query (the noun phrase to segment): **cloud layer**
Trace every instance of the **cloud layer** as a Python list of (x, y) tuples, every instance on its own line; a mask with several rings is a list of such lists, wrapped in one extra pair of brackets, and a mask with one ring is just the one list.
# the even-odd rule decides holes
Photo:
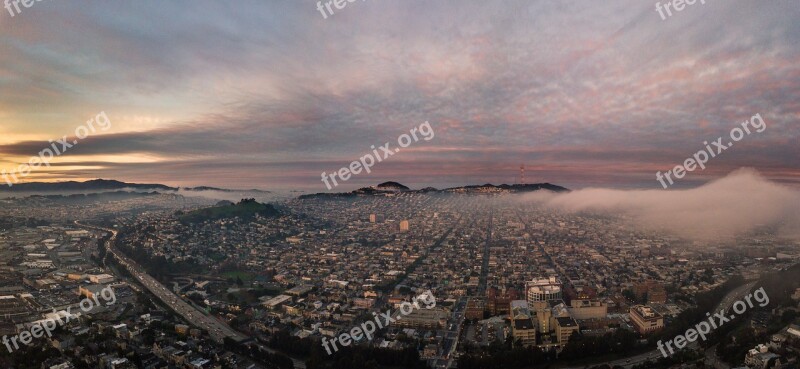
[(800, 192), (767, 180), (753, 169), (742, 169), (697, 188), (677, 191), (655, 190), (618, 190), (591, 188), (560, 194), (535, 193), (525, 197), (527, 201), (534, 201), (550, 207), (570, 212), (599, 212), (625, 215), (637, 225), (648, 229), (662, 231), (688, 239), (726, 242), (766, 227), (777, 230), (780, 235), (800, 240)]
[(244, 1), (145, 1), (80, 5), (62, 2), (41, 2), (13, 17), (0, 15), (0, 167), (9, 169), (102, 110), (110, 115), (114, 128), (106, 135), (91, 137), (58, 166), (34, 173), (29, 179), (53, 180), (101, 177), (132, 181), (157, 181), (173, 185), (325, 189), (318, 174), (336, 169), (422, 122), (431, 121), (437, 138), (348, 181), (343, 190), (393, 179), (415, 187), (514, 181), (519, 164), (525, 163), (531, 181), (547, 181), (577, 188), (588, 186), (652, 187), (655, 172), (671, 169), (703, 142), (722, 135), (755, 113), (762, 113), (770, 128), (716, 159), (705, 171), (688, 176), (681, 186), (695, 186), (744, 166), (753, 166), (769, 179), (799, 185), (798, 140), (800, 112), (800, 10), (792, 0), (757, 3), (746, 0), (716, 1), (688, 8), (663, 22), (651, 3), (623, 1), (528, 1), (479, 2), (410, 0), (357, 2), (324, 20), (312, 2)]

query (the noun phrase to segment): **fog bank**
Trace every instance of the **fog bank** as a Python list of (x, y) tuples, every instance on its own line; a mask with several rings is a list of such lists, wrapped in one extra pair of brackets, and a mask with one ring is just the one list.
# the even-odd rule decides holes
[(579, 190), (564, 194), (536, 193), (525, 195), (525, 199), (569, 212), (596, 211), (621, 213), (631, 217), (636, 225), (652, 230), (661, 230), (682, 237), (694, 240), (710, 241), (715, 240), (728, 241), (735, 237), (751, 232), (760, 226), (778, 226), (780, 235), (800, 239), (800, 192), (768, 180), (752, 169), (744, 168), (733, 172), (725, 177), (708, 183), (700, 187), (686, 190), (617, 190), (594, 188)]

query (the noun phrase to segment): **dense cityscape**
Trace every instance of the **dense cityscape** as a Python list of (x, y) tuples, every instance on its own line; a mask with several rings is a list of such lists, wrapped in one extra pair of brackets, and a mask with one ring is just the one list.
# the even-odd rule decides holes
[[(799, 260), (796, 241), (781, 238), (764, 229), (734, 242), (700, 243), (637, 228), (623, 216), (593, 212), (570, 213), (525, 199), (523, 194), (483, 187), (466, 192), (423, 192), (378, 185), (373, 193), (350, 196), (303, 196), (264, 205), (248, 198), (236, 203), (155, 193), (118, 193), (84, 201), (79, 219), (65, 222), (63, 213), (77, 205), (67, 197), (25, 197), (4, 199), (0, 246), (3, 251), (3, 336), (19, 335), (54, 315), (74, 314), (82, 302), (96, 300), (102, 289), (113, 288), (115, 300), (78, 314), (46, 336), (8, 344), (3, 361), (16, 367), (77, 368), (157, 368), (336, 367), (345, 361), (353, 367), (380, 367), (402, 361), (404, 367), (462, 368), (491, 366), (485, 362), (521, 354), (527, 361), (502, 367), (563, 363), (558, 367), (606, 365), (652, 367), (672, 364), (653, 347), (654, 338), (686, 327), (684, 314), (701, 306), (708, 295), (725, 310), (770, 275), (789, 272)], [(736, 321), (735, 333), (748, 339), (731, 343), (720, 336), (681, 351), (682, 359), (709, 364), (731, 360), (755, 368), (796, 361), (800, 330), (795, 320), (800, 299), (800, 280), (787, 281), (795, 290)], [(400, 306), (425, 290), (435, 296), (435, 306), (414, 311), (351, 343), (353, 351), (325, 352), (321, 339), (334, 339), (385, 310), (398, 317)], [(255, 204), (270, 208), (229, 216), (202, 210), (239, 208)], [(603, 340), (618, 340), (627, 347), (598, 347)]]

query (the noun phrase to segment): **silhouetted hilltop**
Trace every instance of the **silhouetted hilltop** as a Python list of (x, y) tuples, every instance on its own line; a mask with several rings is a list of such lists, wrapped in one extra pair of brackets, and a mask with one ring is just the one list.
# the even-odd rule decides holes
[(228, 219), (237, 217), (241, 219), (248, 220), (255, 218), (257, 215), (263, 217), (274, 217), (280, 215), (280, 212), (270, 204), (264, 204), (257, 202), (253, 199), (242, 199), (239, 203), (221, 202), (216, 206), (197, 210), (186, 213), (178, 212), (179, 220), (184, 223), (201, 223), (205, 221), (213, 221), (223, 219)]
[(450, 188), (439, 190), (432, 187), (428, 187), (417, 190), (412, 190), (405, 186), (397, 182), (385, 182), (375, 186), (362, 188), (351, 192), (337, 193), (319, 193), (302, 195), (297, 198), (302, 199), (325, 198), (345, 198), (363, 195), (370, 195), (383, 196), (392, 195), (399, 192), (404, 193), (434, 193), (467, 194), (504, 193), (522, 193), (543, 190), (562, 193), (571, 191), (564, 187), (548, 183), (526, 184), (518, 184), (510, 185), (506, 184), (496, 185), (491, 184), (463, 186)]

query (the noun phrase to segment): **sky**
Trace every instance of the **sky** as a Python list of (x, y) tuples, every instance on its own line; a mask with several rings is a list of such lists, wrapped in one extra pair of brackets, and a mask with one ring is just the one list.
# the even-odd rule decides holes
[[(525, 165), (525, 182), (548, 182), (572, 188), (662, 189), (654, 174), (672, 169), (722, 135), (726, 142), (732, 129), (759, 113), (768, 128), (750, 134), (674, 184), (674, 190), (697, 187), (743, 168), (752, 168), (769, 181), (800, 187), (800, 126), (800, 8), (795, 0), (754, 1), (706, 0), (662, 18), (654, 1), (480, 1), (362, 0), (323, 16), (314, 0), (85, 2), (42, 0), (18, 12), (0, 8), (0, 168), (11, 172), (65, 135), (78, 144), (21, 178), (19, 182), (106, 179), (173, 185), (327, 192), (320, 174), (335, 172), (384, 144), (428, 121), (436, 137), (419, 141), (342, 183), (332, 191), (343, 191), (393, 180), (413, 188), (518, 182), (520, 165)], [(74, 140), (75, 131), (102, 112), (108, 116), (111, 127)]]

